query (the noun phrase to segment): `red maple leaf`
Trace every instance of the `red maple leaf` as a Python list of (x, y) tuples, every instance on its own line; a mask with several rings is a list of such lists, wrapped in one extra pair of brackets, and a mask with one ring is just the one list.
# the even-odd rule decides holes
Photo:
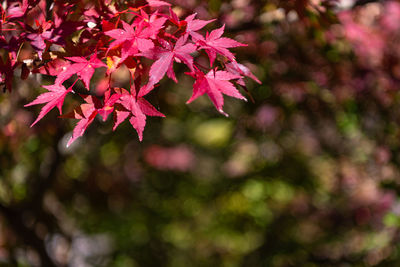
[(171, 4), (168, 3), (163, 1), (157, 0), (147, 0), (148, 4), (152, 7), (170, 6)]
[(114, 90), (117, 92), (111, 95), (111, 90), (107, 90), (104, 95), (104, 104), (103, 104), (101, 109), (98, 110), (99, 116), (100, 114), (103, 119), (103, 121), (106, 121), (107, 118), (109, 114), (110, 114), (113, 112), (115, 103), (118, 101), (121, 96), (121, 92), (117, 90)]
[(36, 19), (36, 26), (39, 27), (35, 30), (29, 27), (26, 27), (32, 31), (33, 32), (26, 35), (26, 38), (31, 41), (30, 43), (36, 50), (40, 59), (42, 58), (42, 55), (47, 46), (47, 42), (51, 42), (53, 31), (52, 26), (53, 26), (51, 21), (43, 21), (40, 23)]
[(72, 91), (72, 89), (73, 85), (67, 89), (62, 85), (60, 84), (52, 84), (54, 85), (42, 86), (43, 87), (50, 91), (45, 93), (44, 93), (38, 96), (35, 100), (30, 103), (25, 105), (25, 107), (34, 105), (47, 103), (41, 110), (37, 119), (31, 124), (31, 128), (33, 126), (41, 119), (51, 110), (56, 106), (59, 110), (61, 116), (62, 112), (62, 107), (64, 100), (65, 96), (70, 92)]
[(28, 0), (22, 0), (22, 3), (18, 1), (18, 2), (16, 1), (10, 5), (7, 9), (7, 19), (13, 18), (17, 18), (22, 17), (24, 16), (27, 10), (29, 5)]
[(192, 36), (193, 40), (195, 41), (201, 39), (202, 37), (197, 31), (201, 30), (204, 27), (208, 24), (214, 21), (215, 21), (215, 19), (211, 20), (206, 20), (208, 21), (203, 20), (195, 19), (196, 13), (190, 15), (183, 20), (187, 23), (185, 34), (186, 32), (186, 36), (188, 35)]
[(196, 32), (200, 30), (208, 24), (215, 20), (216, 19), (206, 21), (204, 20), (195, 19), (196, 13), (192, 14), (188, 16), (183, 20), (180, 20), (177, 14), (170, 8), (169, 21), (171, 22), (181, 29), (184, 29), (185, 33), (183, 37), (188, 38), (189, 34), (193, 39), (195, 41), (199, 39), (203, 36)]
[(96, 68), (107, 67), (103, 62), (98, 59), (95, 52), (90, 58), (88, 62), (84, 57), (67, 57), (65, 58), (74, 62), (74, 63), (68, 66), (63, 67), (63, 71), (58, 75), (55, 81), (56, 84), (61, 84), (72, 76), (72, 75), (77, 74), (78, 76), (83, 82), (86, 88), (89, 90), (90, 80), (94, 73)]
[(81, 95), (86, 103), (82, 104), (70, 114), (63, 117), (71, 117), (80, 120), (75, 127), (73, 131), (72, 135), (67, 144), (67, 147), (71, 145), (77, 138), (82, 136), (86, 130), (88, 126), (92, 123), (98, 113), (98, 110), (102, 107), (100, 100), (94, 96), (90, 95)]
[(156, 37), (159, 32), (164, 26), (165, 22), (167, 21), (167, 17), (160, 17), (158, 13), (156, 12), (150, 15), (150, 17), (142, 8), (140, 11), (140, 16), (138, 16), (135, 20), (133, 24), (138, 25), (140, 24), (141, 30), (142, 28), (142, 33), (140, 33), (144, 36), (148, 36), (148, 38), (152, 39), (156, 39)]
[(166, 117), (151, 105), (148, 101), (141, 97), (137, 97), (134, 95), (123, 89), (122, 90), (122, 94), (118, 102), (122, 105), (122, 108), (115, 108), (115, 115), (113, 131), (117, 128), (119, 124), (129, 117), (129, 121), (138, 134), (140, 142), (143, 138), (143, 133), (146, 123), (146, 116), (151, 116)]
[(232, 61), (236, 58), (227, 48), (246, 46), (246, 45), (229, 38), (221, 37), (224, 32), (225, 26), (224, 24), (221, 28), (214, 30), (210, 33), (207, 33), (205, 38), (200, 35), (198, 37), (200, 38), (196, 42), (199, 44), (200, 48), (205, 50), (209, 57), (210, 61), (210, 66), (212, 66), (215, 60), (217, 54), (222, 55)]
[(189, 75), (193, 76), (196, 80), (193, 87), (193, 93), (191, 97), (187, 102), (187, 104), (192, 102), (200, 96), (206, 93), (209, 97), (218, 111), (226, 116), (228, 116), (223, 110), (224, 99), (223, 98), (223, 94), (231, 96), (239, 99), (246, 100), (229, 80), (235, 79), (239, 79), (242, 77), (225, 71), (220, 71), (212, 70), (205, 75), (202, 71), (197, 70), (193, 73), (189, 73)]
[(149, 38), (152, 34), (147, 32), (147, 33), (142, 31), (142, 27), (135, 28), (134, 25), (130, 25), (122, 20), (123, 29), (116, 29), (105, 32), (105, 34), (116, 40), (111, 43), (109, 50), (121, 44), (122, 44), (121, 55), (121, 62), (125, 60), (128, 56), (132, 55), (136, 55), (139, 51), (142, 52), (153, 48), (154, 44)]
[(62, 59), (57, 58), (53, 60), (48, 62), (44, 65), (32, 70), (33, 73), (39, 73), (47, 75), (56, 76), (68, 68), (71, 64), (69, 61), (62, 60)]
[(159, 49), (153, 49), (150, 56), (158, 58), (152, 65), (150, 69), (149, 76), (150, 76), (148, 86), (146, 87), (151, 87), (160, 81), (164, 76), (167, 72), (167, 76), (177, 82), (175, 74), (173, 70), (173, 61), (184, 62), (193, 72), (193, 58), (190, 54), (196, 51), (196, 45), (189, 43), (185, 43), (185, 38), (181, 37), (174, 46), (170, 43), (166, 43), (167, 48)]
[[(226, 70), (233, 74), (237, 75), (246, 76), (252, 79), (258, 83), (261, 84), (261, 81), (251, 72), (249, 68), (246, 67), (246, 66), (235, 61), (233, 61), (225, 65), (226, 66)], [(239, 85), (245, 86), (243, 79), (239, 79), (238, 82)]]

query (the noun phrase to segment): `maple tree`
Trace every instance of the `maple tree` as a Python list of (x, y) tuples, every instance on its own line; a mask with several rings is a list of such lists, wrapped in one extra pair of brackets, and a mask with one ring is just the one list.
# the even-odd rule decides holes
[[(68, 145), (82, 135), (98, 114), (105, 120), (113, 112), (114, 129), (127, 118), (142, 140), (147, 116), (165, 116), (144, 99), (165, 76), (178, 83), (173, 67), (175, 63), (182, 63), (188, 68), (186, 75), (194, 77), (193, 94), (187, 103), (191, 102), (203, 94), (207, 94), (218, 111), (227, 116), (223, 109), (223, 94), (240, 99), (245, 100), (234, 84), (246, 88), (243, 78), (247, 76), (260, 83), (247, 67), (236, 62), (235, 55), (228, 49), (247, 45), (223, 36), (225, 25), (204, 35), (199, 31), (214, 20), (198, 20), (195, 14), (190, 14), (182, 20), (174, 11), (171, 4), (165, 1), (132, 1), (125, 3), (117, 1), (94, 2), (72, 1), (54, 1), (50, 6), (40, 0), (25, 0), (21, 1), (6, 1), (5, 6), (1, 8), (1, 37), (2, 59), (0, 69), (0, 81), (7, 90), (11, 91), (13, 76), (17, 69), (21, 69), (21, 78), (26, 79), (32, 72), (56, 77), (53, 85), (42, 85), (47, 91), (25, 106), (45, 104), (32, 126), (36, 124), (56, 106), (59, 110), (61, 117), (79, 119)], [(129, 68), (130, 82), (129, 88), (117, 88), (113, 79), (113, 73), (123, 66)], [(70, 113), (63, 113), (62, 108), (65, 98), (74, 93), (82, 98), (82, 104)], [(96, 69), (106, 68), (104, 90), (96, 90), (97, 85), (89, 84)], [(77, 90), (75, 84), (79, 79), (87, 92)], [(75, 82), (66, 89), (63, 84), (77, 76)], [(20, 54), (22, 49), (30, 51), (30, 55), (22, 58)], [(209, 68), (199, 63), (208, 57)], [(29, 19), (33, 14), (37, 15), (35, 20)]]

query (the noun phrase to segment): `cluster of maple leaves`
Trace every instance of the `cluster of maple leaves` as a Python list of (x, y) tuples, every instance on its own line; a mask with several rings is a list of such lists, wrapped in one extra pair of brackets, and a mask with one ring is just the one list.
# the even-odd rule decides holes
[[(10, 91), (15, 70), (20, 69), (22, 79), (27, 78), (31, 72), (55, 76), (54, 84), (41, 86), (48, 90), (26, 106), (45, 104), (32, 127), (51, 110), (57, 107), (62, 117), (74, 118), (79, 120), (67, 145), (69, 145), (82, 135), (98, 114), (104, 121), (113, 113), (114, 130), (127, 118), (142, 140), (147, 116), (165, 117), (144, 98), (150, 93), (165, 76), (177, 82), (173, 67), (174, 63), (184, 64), (188, 68), (186, 74), (194, 78), (193, 93), (187, 103), (190, 103), (202, 95), (207, 94), (217, 110), (223, 114), (224, 95), (246, 100), (234, 84), (246, 87), (243, 78), (247, 76), (260, 83), (247, 67), (237, 62), (229, 48), (244, 46), (244, 44), (223, 36), (224, 26), (202, 35), (199, 31), (212, 21), (197, 19), (196, 14), (192, 14), (181, 20), (172, 9), (170, 3), (155, 0), (122, 2), (114, 1), (55, 1), (51, 2), (42, 0), (23, 0), (21, 1), (5, 1), (1, 9), (0, 32), (0, 46), (1, 50), (0, 65), (0, 82)], [(119, 88), (114, 86), (112, 74), (124, 64), (130, 72), (130, 88)], [(62, 108), (66, 95), (75, 93), (80, 96), (84, 102), (70, 113), (63, 114)], [(91, 92), (90, 81), (97, 68), (106, 68), (102, 85), (104, 89)], [(32, 51), (32, 57), (21, 58), (20, 51), (28, 46)], [(88, 93), (83, 93), (76, 89), (77, 80), (82, 82)], [(198, 58), (208, 56), (209, 66), (200, 65)]]

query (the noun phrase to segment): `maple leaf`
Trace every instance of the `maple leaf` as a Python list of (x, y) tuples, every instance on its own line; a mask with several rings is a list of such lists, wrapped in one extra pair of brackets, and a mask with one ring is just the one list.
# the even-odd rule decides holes
[(122, 94), (118, 102), (122, 105), (123, 109), (120, 108), (115, 110), (115, 115), (113, 131), (118, 127), (118, 125), (129, 117), (129, 121), (138, 134), (140, 142), (143, 138), (143, 133), (146, 123), (146, 116), (151, 116), (166, 117), (152, 106), (148, 101), (141, 97), (137, 97), (123, 89)]
[(149, 6), (154, 7), (169, 6), (170, 6), (172, 5), (168, 3), (163, 1), (157, 0), (147, 0), (147, 1), (149, 5)]
[(175, 74), (173, 70), (173, 61), (184, 62), (193, 72), (193, 58), (190, 54), (196, 51), (196, 45), (189, 43), (185, 45), (185, 40), (182, 36), (173, 47), (170, 43), (166, 44), (170, 47), (167, 49), (160, 49), (154, 50), (152, 55), (159, 58), (152, 64), (150, 69), (149, 76), (150, 76), (149, 81), (148, 87), (151, 87), (160, 81), (164, 76), (167, 72), (167, 76), (177, 82)]
[(39, 67), (32, 70), (33, 73), (39, 73), (47, 75), (56, 76), (66, 69), (71, 65), (69, 61), (62, 60), (62, 59), (57, 58), (53, 60), (48, 62), (44, 65)]
[(180, 20), (177, 14), (170, 8), (170, 10), (169, 8), (170, 13), (168, 18), (170, 22), (174, 24), (180, 29), (184, 29), (184, 35), (183, 35), (186, 39), (190, 36), (192, 36), (192, 38), (195, 42), (203, 37), (198, 33), (197, 32), (208, 24), (215, 20), (216, 19), (206, 21), (204, 20), (195, 19), (197, 13), (192, 14), (188, 16), (183, 20)]
[(101, 107), (101, 101), (94, 96), (90, 95), (81, 95), (86, 103), (80, 105), (78, 108), (74, 110), (72, 115), (67, 115), (63, 117), (72, 117), (80, 120), (75, 127), (72, 133), (72, 135), (67, 144), (67, 148), (78, 138), (82, 136), (88, 127), (93, 121), (98, 113), (98, 111)]
[(36, 30), (30, 29), (34, 32), (26, 35), (27, 39), (31, 41), (31, 43), (30, 43), (34, 49), (38, 52), (38, 55), (41, 60), (43, 52), (43, 51), (46, 47), (47, 46), (46, 41), (52, 41), (51, 38), (53, 33), (52, 26), (52, 22), (50, 21), (42, 21), (41, 25), (36, 19), (36, 24), (39, 28)]
[(75, 127), (73, 131), (72, 135), (67, 144), (67, 148), (71, 144), (78, 138), (83, 135), (87, 128), (93, 121), (95, 117), (99, 114), (103, 119), (104, 122), (107, 119), (108, 115), (112, 113), (114, 109), (114, 105), (121, 96), (121, 93), (117, 90), (117, 92), (111, 95), (111, 90), (108, 90), (104, 96), (104, 103), (102, 104), (100, 100), (96, 97), (91, 95), (80, 95), (85, 101), (86, 103), (82, 104), (70, 114), (64, 115), (63, 117), (79, 119), (80, 120)]
[(7, 17), (8, 19), (15, 18), (23, 17), (25, 14), (28, 8), (28, 0), (23, 0), (22, 3), (18, 2), (15, 2), (10, 5), (7, 9), (7, 13), (8, 13)]
[(113, 48), (121, 44), (122, 45), (121, 54), (121, 62), (125, 60), (129, 55), (135, 55), (139, 52), (145, 51), (154, 48), (154, 43), (149, 39), (150, 33), (143, 32), (141, 28), (135, 29), (134, 25), (130, 25), (122, 20), (123, 29), (116, 29), (105, 32), (105, 34), (115, 39), (111, 44), (108, 51)]
[(226, 48), (230, 48), (244, 46), (248, 46), (229, 38), (221, 37), (224, 32), (225, 26), (224, 24), (221, 28), (214, 30), (210, 33), (207, 32), (206, 37), (199, 35), (199, 39), (195, 42), (199, 43), (200, 49), (204, 49), (208, 55), (210, 60), (210, 66), (212, 66), (215, 60), (217, 54), (220, 54), (232, 61), (235, 59), (234, 55)]
[(33, 126), (41, 119), (51, 110), (55, 107), (57, 107), (60, 113), (61, 116), (62, 112), (62, 107), (64, 100), (65, 96), (70, 92), (72, 91), (72, 87), (73, 85), (67, 89), (62, 85), (60, 84), (52, 84), (54, 85), (43, 86), (41, 86), (50, 91), (45, 93), (44, 93), (38, 96), (35, 100), (28, 104), (24, 105), (24, 107), (26, 107), (34, 105), (47, 103), (41, 110), (37, 119), (31, 124), (31, 128)]
[(55, 81), (56, 84), (61, 84), (72, 76), (72, 75), (77, 74), (78, 76), (83, 82), (86, 88), (89, 90), (90, 80), (94, 73), (96, 68), (103, 67), (107, 67), (103, 62), (98, 59), (95, 52), (90, 58), (88, 62), (84, 57), (64, 57), (74, 63), (68, 66), (64, 66), (62, 71), (57, 77)]
[[(226, 66), (226, 70), (236, 75), (246, 76), (252, 79), (258, 83), (261, 84), (261, 82), (250, 70), (250, 69), (246, 67), (246, 66), (235, 61), (233, 61), (225, 65)], [(238, 82), (241, 85), (245, 86), (243, 79), (239, 79)]]
[(196, 78), (193, 88), (193, 93), (190, 99), (185, 103), (189, 104), (200, 96), (206, 93), (209, 97), (218, 111), (226, 116), (228, 116), (223, 110), (224, 99), (223, 98), (223, 94), (240, 99), (245, 100), (246, 102), (246, 98), (240, 94), (240, 93), (233, 84), (229, 81), (233, 79), (239, 79), (242, 77), (225, 71), (220, 71), (212, 70), (205, 75), (202, 71), (197, 70), (193, 73), (188, 74)]
[(193, 14), (188, 16), (183, 20), (187, 23), (187, 24), (185, 32), (187, 37), (187, 35), (193, 36), (192, 37), (194, 41), (201, 39), (202, 39), (202, 36), (198, 33), (196, 32), (200, 30), (208, 24), (214, 21), (215, 21), (215, 19), (209, 20), (206, 21), (206, 20), (195, 19), (196, 13)]
[(143, 9), (140, 9), (140, 14), (134, 22), (134, 24), (138, 25), (141, 24), (142, 30), (142, 35), (147, 36), (152, 39), (156, 39), (156, 37), (159, 32), (164, 26), (165, 22), (167, 21), (167, 17), (159, 17), (157, 12), (154, 13), (149, 16)]
[(99, 116), (100, 114), (103, 119), (103, 121), (106, 121), (107, 118), (109, 114), (110, 114), (113, 112), (115, 103), (118, 101), (121, 96), (121, 93), (117, 91), (117, 92), (111, 95), (111, 90), (107, 90), (104, 95), (104, 103), (101, 109), (98, 110)]

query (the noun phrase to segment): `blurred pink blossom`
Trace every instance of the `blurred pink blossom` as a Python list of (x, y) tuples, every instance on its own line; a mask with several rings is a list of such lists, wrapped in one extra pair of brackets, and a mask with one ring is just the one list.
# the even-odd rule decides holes
[(365, 60), (365, 64), (371, 65), (375, 66), (380, 64), (383, 58), (384, 49), (385, 45), (385, 39), (381, 36), (382, 32), (378, 29), (365, 25), (358, 23), (354, 20), (353, 13), (347, 11), (339, 14), (339, 19), (343, 26), (345, 36), (354, 46), (356, 55), (361, 59)]
[(400, 3), (392, 1), (390, 1), (386, 3), (384, 10), (384, 16), (382, 16), (381, 21), (383, 28), (389, 31), (396, 31), (400, 29)]
[(279, 115), (279, 109), (275, 107), (268, 105), (263, 105), (263, 106), (259, 108), (255, 116), (255, 125), (259, 128), (263, 130), (265, 130), (273, 125)]
[(160, 170), (170, 170), (179, 171), (183, 172), (188, 171), (194, 166), (195, 157), (193, 152), (187, 147), (183, 145), (179, 145), (174, 147), (164, 147), (156, 145), (152, 145), (144, 151), (144, 158), (147, 163), (153, 167)]

